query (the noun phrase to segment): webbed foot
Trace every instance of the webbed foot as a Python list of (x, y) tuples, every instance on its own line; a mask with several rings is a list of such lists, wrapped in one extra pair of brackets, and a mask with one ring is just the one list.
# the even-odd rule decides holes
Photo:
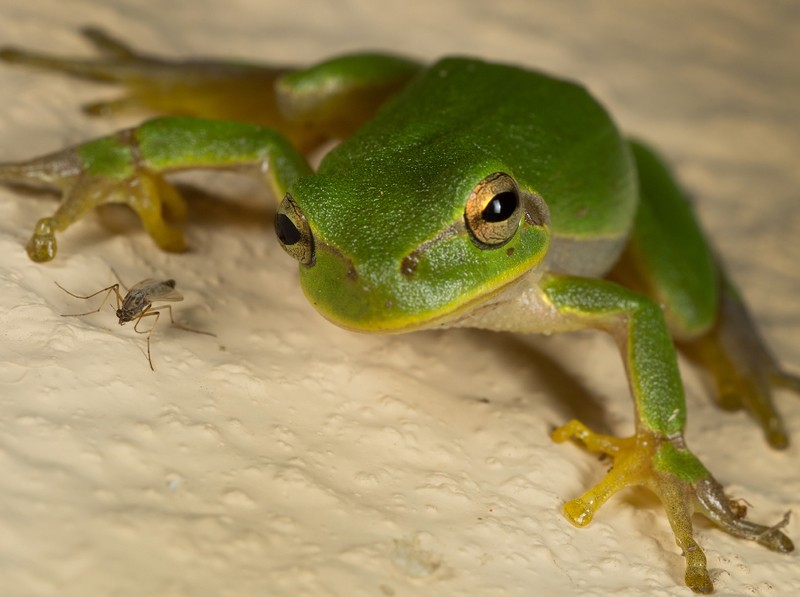
[(655, 493), (663, 504), (677, 543), (686, 559), (685, 584), (697, 593), (709, 593), (713, 591), (713, 584), (708, 573), (705, 555), (694, 538), (691, 517), (694, 512), (702, 514), (725, 531), (736, 536), (755, 541), (774, 551), (787, 552), (794, 549), (792, 542), (780, 529), (786, 524), (787, 517), (775, 526), (764, 526), (745, 520), (746, 508), (725, 496), (722, 488), (699, 461), (686, 447), (681, 436), (669, 438), (640, 430), (634, 437), (618, 438), (594, 433), (575, 419), (553, 431), (551, 438), (558, 443), (577, 438), (590, 451), (601, 453), (613, 458), (613, 466), (604, 479), (582, 496), (565, 503), (564, 515), (573, 524), (580, 527), (588, 525), (597, 511), (610, 497), (626, 486), (641, 485)]
[(186, 214), (186, 204), (175, 189), (160, 175), (138, 165), (131, 146), (130, 135), (120, 133), (25, 162), (0, 164), (0, 182), (7, 182), (54, 186), (62, 191), (61, 203), (55, 213), (38, 221), (26, 248), (29, 257), (38, 263), (53, 260), (57, 252), (56, 232), (62, 231), (99, 205), (114, 203), (127, 204), (138, 214), (145, 228), (160, 248), (177, 253), (186, 249), (186, 244), (182, 232), (164, 221), (164, 208), (179, 219)]

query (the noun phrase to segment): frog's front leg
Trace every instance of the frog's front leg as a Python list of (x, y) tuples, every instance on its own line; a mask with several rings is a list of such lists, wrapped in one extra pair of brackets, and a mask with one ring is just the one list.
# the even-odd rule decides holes
[(696, 592), (707, 593), (714, 589), (707, 570), (705, 556), (693, 536), (691, 517), (694, 512), (702, 514), (728, 533), (757, 542), (773, 550), (787, 552), (794, 548), (790, 539), (779, 530), (785, 522), (771, 527), (744, 520), (744, 508), (726, 497), (721, 487), (685, 444), (683, 433), (686, 416), (683, 388), (673, 345), (660, 308), (648, 298), (607, 281), (547, 275), (541, 285), (543, 300), (558, 315), (557, 329), (597, 328), (607, 331), (615, 338), (623, 356), (635, 405), (636, 427), (634, 436), (622, 439), (596, 434), (575, 420), (553, 431), (553, 439), (559, 443), (571, 438), (579, 440), (590, 450), (608, 455), (614, 460), (614, 467), (601, 482), (582, 496), (567, 503), (564, 509), (565, 516), (578, 527), (589, 523), (598, 509), (615, 493), (626, 486), (641, 485), (653, 491), (663, 503), (676, 540), (686, 559), (685, 583)]
[(705, 238), (688, 200), (662, 159), (651, 148), (633, 141), (631, 147), (637, 165), (641, 200), (628, 246), (612, 275), (617, 280), (644, 293), (663, 307), (666, 320), (679, 349), (692, 360), (710, 373), (716, 385), (716, 395), (720, 404), (726, 409), (745, 409), (755, 416), (772, 447), (783, 448), (788, 444), (788, 437), (772, 399), (774, 387), (784, 387), (800, 393), (800, 378), (783, 370), (768, 349), (745, 305)]
[(299, 176), (310, 171), (306, 161), (287, 140), (273, 130), (237, 122), (184, 118), (161, 118), (146, 122), (137, 127), (25, 162), (0, 164), (0, 181), (51, 185), (62, 191), (62, 201), (55, 213), (38, 221), (26, 249), (32, 260), (40, 262), (52, 260), (57, 252), (55, 233), (65, 229), (95, 207), (109, 203), (126, 203), (139, 215), (146, 230), (160, 247), (169, 251), (181, 251), (186, 248), (182, 232), (164, 222), (163, 209), (180, 217), (186, 210), (183, 199), (162, 175), (179, 170), (210, 168), (251, 169), (268, 177), (278, 198), (282, 197), (290, 184)]

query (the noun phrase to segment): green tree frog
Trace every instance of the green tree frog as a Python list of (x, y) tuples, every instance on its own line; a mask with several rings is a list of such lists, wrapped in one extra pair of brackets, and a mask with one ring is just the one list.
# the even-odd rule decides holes
[[(301, 286), (309, 301), (333, 323), (360, 332), (399, 332), (459, 326), (544, 334), (594, 328), (613, 335), (624, 362), (635, 409), (635, 433), (626, 439), (600, 435), (574, 419), (551, 433), (556, 443), (572, 439), (613, 459), (613, 468), (594, 488), (565, 504), (563, 513), (573, 525), (586, 526), (609, 498), (625, 486), (642, 485), (659, 496), (686, 564), (685, 583), (697, 593), (713, 591), (704, 553), (693, 537), (692, 514), (700, 513), (727, 532), (784, 553), (794, 548), (781, 526), (752, 523), (740, 502), (731, 499), (683, 440), (686, 411), (675, 346), (714, 376), (722, 406), (747, 409), (763, 428), (768, 441), (779, 449), (788, 439), (770, 398), (775, 385), (800, 390), (800, 379), (781, 370), (761, 340), (746, 309), (705, 240), (686, 199), (661, 159), (645, 145), (623, 138), (605, 109), (580, 85), (527, 69), (464, 58), (446, 58), (428, 66), (381, 53), (344, 55), (302, 70), (229, 63), (165, 61), (141, 54), (98, 30), (84, 31), (102, 55), (97, 60), (72, 60), (7, 48), (0, 53), (2, 60), (125, 85), (127, 97), (87, 107), (96, 114), (135, 106), (166, 114), (135, 127), (39, 158), (0, 166), (0, 180), (54, 185), (64, 194), (57, 212), (38, 221), (26, 251), (34, 261), (44, 262), (56, 256), (56, 235), (96, 206), (112, 202), (130, 205), (158, 246), (170, 252), (186, 248), (181, 231), (166, 222), (163, 215), (182, 216), (185, 202), (163, 175), (188, 168), (249, 169), (271, 186), (279, 200), (274, 227), (281, 247), (298, 262)], [(341, 140), (313, 172), (305, 157), (309, 151), (332, 139)]]

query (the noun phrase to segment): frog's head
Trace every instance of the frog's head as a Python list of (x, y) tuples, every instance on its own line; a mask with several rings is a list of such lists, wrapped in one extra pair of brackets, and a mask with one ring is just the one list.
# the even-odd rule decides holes
[(518, 182), (501, 164), (483, 164), (480, 168), (441, 175), (442, 169), (404, 167), (405, 176), (394, 177), (374, 163), (368, 169), (349, 169), (347, 176), (318, 174), (301, 179), (290, 188), (277, 211), (275, 226), (279, 242), (290, 255), (300, 262), (301, 285), (310, 302), (327, 318), (345, 328), (366, 332), (395, 332), (434, 326), (437, 322), (466, 311), (492, 297), (542, 261), (549, 245), (549, 212), (541, 197)]

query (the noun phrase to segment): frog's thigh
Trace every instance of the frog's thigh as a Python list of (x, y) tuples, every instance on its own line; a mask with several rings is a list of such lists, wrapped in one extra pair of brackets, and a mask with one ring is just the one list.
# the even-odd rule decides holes
[(629, 243), (621, 260), (612, 275), (616, 280), (649, 296), (662, 306), (667, 324), (673, 337), (687, 339), (699, 336), (714, 324), (718, 303), (718, 275), (713, 255), (686, 198), (663, 163), (652, 151), (640, 144), (633, 142), (631, 146), (638, 170), (641, 200)]

